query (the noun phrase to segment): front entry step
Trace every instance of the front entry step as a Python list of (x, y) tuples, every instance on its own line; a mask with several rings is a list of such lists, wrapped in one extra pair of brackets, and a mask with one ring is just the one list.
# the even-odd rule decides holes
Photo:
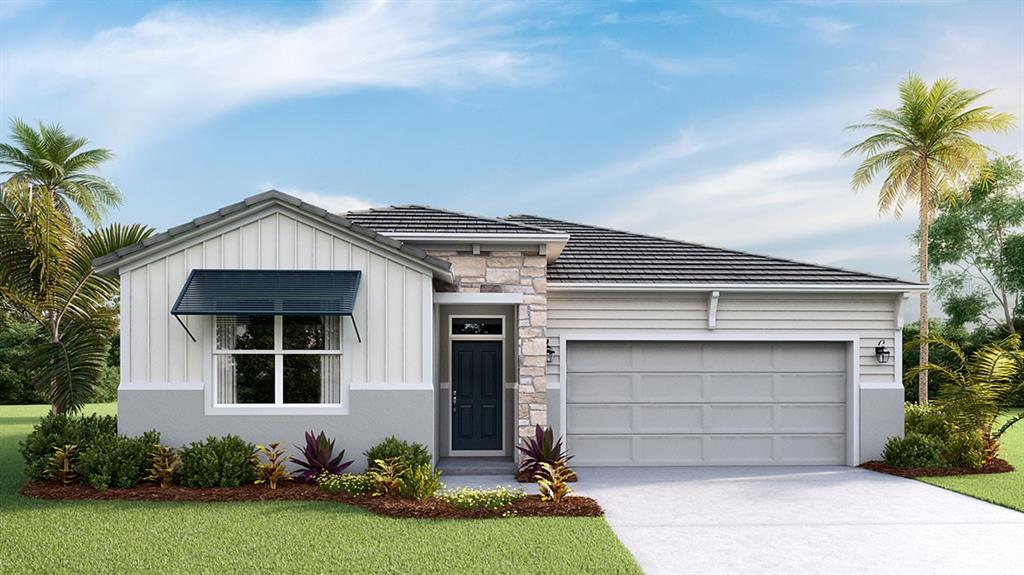
[(439, 459), (438, 466), (443, 472), (444, 476), (488, 475), (503, 476), (514, 476), (517, 468), (511, 457), (443, 457)]

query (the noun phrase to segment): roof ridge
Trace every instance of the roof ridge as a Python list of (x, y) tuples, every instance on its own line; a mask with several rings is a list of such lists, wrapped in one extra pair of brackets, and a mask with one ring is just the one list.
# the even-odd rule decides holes
[(517, 217), (537, 219), (593, 229), (614, 232), (632, 236), (649, 238), (683, 245), (704, 248), (780, 262), (816, 267), (826, 270), (835, 271), (901, 283), (917, 283), (896, 277), (867, 272), (859, 271), (841, 267), (797, 260), (752, 252), (675, 239), (662, 236), (634, 232), (607, 227), (564, 220), (542, 216), (536, 216), (527, 214), (505, 216), (509, 218)]
[(399, 211), (406, 208), (414, 208), (461, 216), (494, 223), (500, 223), (528, 230), (551, 234), (563, 234), (560, 232), (520, 222), (511, 221), (498, 217), (483, 216), (462, 211), (436, 207), (425, 204), (413, 204), (395, 205), (394, 204), (385, 207), (371, 208), (363, 210), (354, 210), (344, 213), (363, 213), (395, 211)]

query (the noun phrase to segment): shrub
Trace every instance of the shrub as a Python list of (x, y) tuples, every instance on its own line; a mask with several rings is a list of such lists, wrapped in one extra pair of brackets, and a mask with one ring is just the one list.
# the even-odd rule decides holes
[(522, 459), (519, 468), (519, 473), (526, 478), (533, 479), (542, 469), (542, 464), (546, 463), (554, 466), (559, 461), (567, 462), (572, 458), (563, 450), (561, 437), (556, 443), (551, 427), (545, 428), (538, 424), (535, 429), (535, 435), (531, 438), (525, 438), (522, 446), (516, 447), (522, 454)]
[(320, 488), (329, 493), (335, 494), (341, 492), (351, 495), (365, 495), (370, 494), (374, 491), (375, 484), (374, 480), (367, 474), (338, 474), (324, 473), (316, 477), (316, 482)]
[(431, 456), (425, 447), (418, 443), (411, 443), (398, 439), (394, 436), (390, 436), (365, 452), (368, 468), (373, 468), (377, 461), (385, 461), (396, 458), (405, 469), (431, 463)]
[(463, 509), (478, 509), (499, 510), (510, 506), (526, 497), (525, 492), (520, 489), (500, 487), (492, 489), (475, 489), (463, 487), (458, 489), (442, 491), (438, 496), (441, 500), (445, 501), (455, 507)]
[(145, 479), (149, 481), (155, 481), (159, 482), (160, 487), (165, 488), (171, 485), (176, 474), (180, 466), (180, 459), (176, 451), (172, 448), (157, 444), (153, 448), (149, 455), (150, 468), (149, 469), (149, 474)]
[(53, 453), (48, 462), (46, 469), (46, 475), (48, 478), (66, 485), (73, 483), (78, 480), (76, 473), (78, 453), (77, 454), (77, 445), (69, 444), (62, 447), (55, 447)]
[(298, 477), (301, 481), (308, 483), (313, 481), (324, 472), (336, 475), (340, 474), (351, 465), (354, 461), (343, 461), (346, 450), (342, 450), (335, 458), (333, 454), (335, 443), (334, 439), (328, 439), (322, 430), (318, 436), (314, 436), (311, 430), (305, 434), (305, 447), (301, 448), (303, 459), (293, 457), (289, 460), (299, 466)]
[(550, 501), (557, 504), (566, 496), (572, 493), (572, 490), (567, 483), (575, 479), (575, 474), (568, 466), (564, 460), (559, 460), (554, 464), (550, 464), (546, 462), (541, 463), (541, 471), (534, 477), (537, 481), (541, 499), (545, 501)]
[(256, 477), (253, 454), (255, 446), (234, 435), (228, 435), (220, 438), (212, 436), (203, 441), (192, 443), (181, 451), (181, 473), (184, 485), (191, 487), (235, 487), (254, 482)]
[(955, 432), (946, 441), (942, 452), (943, 458), (948, 465), (955, 467), (979, 469), (983, 466), (987, 458), (986, 441), (984, 436), (979, 430), (968, 432)]
[[(276, 490), (278, 481), (287, 480), (291, 478), (285, 467), (284, 462), (286, 451), (279, 448), (279, 443), (275, 442), (267, 445), (258, 445), (254, 456), (256, 459), (256, 484), (267, 483), (272, 490)], [(262, 461), (258, 458), (260, 456), (264, 457)]]
[[(95, 415), (85, 416), (74, 416), (49, 414), (42, 418), (25, 440), (20, 443), (19, 450), (26, 464), (25, 475), (31, 479), (46, 479), (46, 468), (55, 449), (70, 445), (76, 445), (79, 453), (85, 453), (98, 438), (117, 436), (117, 426), (116, 417)], [(81, 477), (76, 463), (72, 469)]]
[(938, 407), (934, 405), (909, 404), (905, 404), (905, 432), (930, 436), (945, 442), (952, 435), (955, 430), (945, 413)]
[(435, 496), (444, 487), (440, 479), (443, 471), (434, 469), (428, 464), (414, 467), (407, 470), (402, 478), (403, 482), (399, 493), (403, 497), (423, 501)]
[(890, 437), (883, 450), (883, 460), (891, 466), (909, 468), (936, 467), (946, 466), (943, 456), (944, 445), (942, 441), (936, 438), (918, 433), (910, 433), (903, 437)]
[(140, 483), (147, 476), (149, 469), (149, 455), (155, 446), (159, 444), (159, 432), (150, 431), (136, 438), (118, 435), (99, 438), (83, 453), (80, 460), (81, 480), (98, 490), (104, 490), (112, 486), (122, 488), (132, 487)]
[(375, 460), (374, 467), (368, 470), (367, 474), (373, 482), (373, 488), (371, 494), (377, 496), (400, 495), (404, 484), (403, 478), (407, 470), (399, 458), (396, 457), (385, 460)]

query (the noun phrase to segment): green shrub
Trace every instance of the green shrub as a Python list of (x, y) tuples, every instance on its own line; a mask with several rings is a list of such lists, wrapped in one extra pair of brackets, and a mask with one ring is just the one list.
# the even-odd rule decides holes
[(398, 458), (391, 458), (387, 460), (376, 460), (374, 467), (370, 468), (366, 473), (372, 480), (374, 485), (371, 494), (374, 496), (387, 496), (392, 495), (396, 496), (400, 494), (403, 488), (406, 469)]
[(104, 490), (110, 487), (127, 488), (136, 486), (146, 478), (149, 472), (150, 462), (149, 457), (155, 446), (159, 445), (159, 432), (149, 431), (138, 437), (130, 437), (119, 435), (102, 437), (96, 440), (88, 449), (83, 452), (79, 464), (81, 481), (96, 489)]
[(943, 467), (947, 465), (943, 456), (944, 446), (943, 442), (936, 438), (918, 433), (910, 433), (903, 437), (890, 437), (883, 450), (883, 460), (891, 466), (909, 468), (934, 467)]
[(499, 510), (505, 508), (526, 497), (525, 492), (521, 489), (501, 487), (497, 487), (493, 489), (475, 489), (463, 487), (457, 489), (443, 491), (437, 496), (455, 507), (463, 509), (478, 509)]
[(403, 478), (403, 483), (400, 489), (400, 496), (421, 501), (429, 499), (437, 494), (444, 487), (440, 479), (443, 471), (433, 469), (431, 465), (425, 464), (407, 469)]
[(425, 447), (418, 443), (410, 443), (399, 439), (394, 436), (390, 436), (364, 453), (367, 458), (367, 467), (373, 469), (376, 465), (376, 461), (387, 461), (391, 459), (397, 459), (400, 465), (406, 469), (431, 464), (431, 456)]
[(983, 434), (976, 430), (972, 432), (955, 432), (946, 440), (943, 450), (943, 458), (948, 465), (955, 467), (978, 469), (984, 465), (986, 458), (986, 443)]
[[(33, 430), (19, 446), (19, 450), (25, 462), (25, 475), (31, 479), (45, 479), (47, 465), (55, 450), (66, 445), (76, 445), (79, 453), (84, 453), (99, 439), (117, 436), (117, 422), (115, 416), (102, 416), (94, 414), (87, 417), (49, 414), (40, 420)], [(74, 472), (81, 477), (77, 462)]]
[(205, 441), (195, 442), (184, 448), (181, 453), (181, 474), (183, 484), (189, 487), (236, 487), (254, 482), (256, 478), (254, 455), (255, 446), (234, 435), (228, 435), (223, 437), (210, 436)]
[(915, 433), (933, 437), (945, 442), (956, 430), (941, 409), (934, 405), (909, 404), (905, 405), (905, 433)]
[(325, 472), (316, 477), (316, 481), (319, 487), (325, 491), (332, 494), (341, 493), (345, 493), (349, 495), (365, 495), (373, 493), (376, 483), (368, 474), (334, 474)]

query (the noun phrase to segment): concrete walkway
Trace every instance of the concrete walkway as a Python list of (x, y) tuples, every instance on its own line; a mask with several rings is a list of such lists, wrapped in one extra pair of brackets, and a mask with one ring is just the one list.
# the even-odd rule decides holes
[[(967, 575), (1015, 572), (1024, 562), (1024, 514), (918, 482), (847, 467), (788, 468), (728, 468), (581, 468), (576, 492), (596, 498), (606, 510), (607, 521), (647, 574), (698, 574), (705, 575), (784, 574), (788, 575), (887, 574)], [(452, 485), (495, 486), (496, 477), (459, 477)]]

